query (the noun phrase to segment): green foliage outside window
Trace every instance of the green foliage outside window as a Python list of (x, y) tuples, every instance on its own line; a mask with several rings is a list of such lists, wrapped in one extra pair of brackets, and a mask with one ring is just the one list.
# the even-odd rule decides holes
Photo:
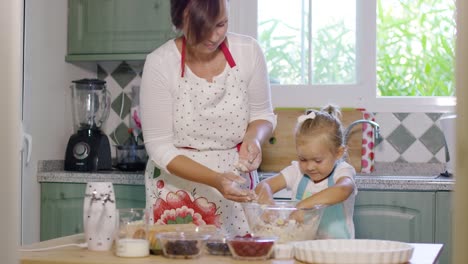
[[(455, 3), (450, 0), (447, 8), (447, 0), (377, 0), (377, 95), (382, 96), (454, 96), (454, 71), (455, 21), (454, 17)], [(350, 33), (342, 21), (338, 21), (334, 24), (318, 29), (312, 43), (312, 80), (307, 79), (309, 66), (307, 45), (302, 45), (298, 39), (301, 34), (301, 30), (284, 24), (280, 21), (272, 19), (259, 23), (259, 41), (265, 53), (272, 83), (289, 84), (347, 84), (356, 82), (355, 48), (354, 43), (349, 42), (343, 36)], [(284, 34), (284, 28), (288, 29), (288, 33)], [(302, 32), (307, 39), (307, 32)]]

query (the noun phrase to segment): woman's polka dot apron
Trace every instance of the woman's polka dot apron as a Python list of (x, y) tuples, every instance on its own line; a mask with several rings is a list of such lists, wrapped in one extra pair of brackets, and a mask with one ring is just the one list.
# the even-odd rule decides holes
[[(184, 155), (218, 172), (233, 171), (238, 159), (237, 145), (242, 141), (249, 121), (249, 113), (246, 83), (239, 78), (239, 71), (225, 43), (220, 46), (230, 67), (226, 67), (224, 72), (215, 78), (213, 82), (209, 82), (196, 76), (191, 71), (185, 72), (185, 40), (182, 47), (182, 80), (179, 85), (178, 92), (174, 97), (174, 143)], [(216, 225), (226, 232), (232, 234), (242, 234), (248, 232), (248, 226), (240, 204), (226, 199), (215, 189), (209, 186), (186, 180), (174, 175), (169, 174), (159, 168), (150, 159), (145, 172), (146, 198), (146, 207), (154, 209), (149, 221), (160, 224), (174, 224), (193, 223), (197, 225), (210, 224)], [(251, 173), (253, 177), (252, 182), (257, 183), (257, 173)], [(251, 184), (247, 183), (243, 188), (252, 188)]]

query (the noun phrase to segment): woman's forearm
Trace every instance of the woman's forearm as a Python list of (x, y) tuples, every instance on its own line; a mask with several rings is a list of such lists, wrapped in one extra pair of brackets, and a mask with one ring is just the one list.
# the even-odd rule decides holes
[(254, 140), (258, 141), (261, 146), (266, 140), (267, 140), (271, 137), (273, 130), (273, 124), (270, 122), (266, 120), (255, 120), (248, 125), (247, 130), (244, 136), (244, 140)]
[(187, 180), (196, 182), (208, 185), (217, 188), (216, 183), (217, 183), (216, 179), (221, 174), (183, 155), (179, 155), (174, 158), (167, 166), (168, 171), (172, 174), (176, 175)]

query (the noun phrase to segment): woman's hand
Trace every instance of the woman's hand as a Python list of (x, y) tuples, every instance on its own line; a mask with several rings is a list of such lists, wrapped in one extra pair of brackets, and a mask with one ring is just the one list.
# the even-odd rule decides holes
[(249, 202), (256, 199), (258, 197), (253, 190), (242, 189), (239, 184), (245, 183), (246, 179), (232, 172), (226, 172), (220, 174), (218, 183), (216, 187), (221, 194), (227, 199), (238, 202)]
[(240, 170), (244, 172), (250, 172), (257, 169), (259, 167), (262, 160), (262, 153), (260, 143), (256, 140), (244, 140), (244, 141), (241, 145), (239, 152), (239, 159), (238, 163), (236, 167)]

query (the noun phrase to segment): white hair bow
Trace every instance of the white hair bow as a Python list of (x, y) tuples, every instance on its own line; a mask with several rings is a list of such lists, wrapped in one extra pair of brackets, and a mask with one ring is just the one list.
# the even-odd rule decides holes
[(314, 111), (311, 111), (310, 113), (306, 115), (302, 115), (298, 117), (297, 121), (299, 122), (297, 123), (302, 123), (306, 120), (309, 119), (313, 119), (317, 116), (316, 115)]

